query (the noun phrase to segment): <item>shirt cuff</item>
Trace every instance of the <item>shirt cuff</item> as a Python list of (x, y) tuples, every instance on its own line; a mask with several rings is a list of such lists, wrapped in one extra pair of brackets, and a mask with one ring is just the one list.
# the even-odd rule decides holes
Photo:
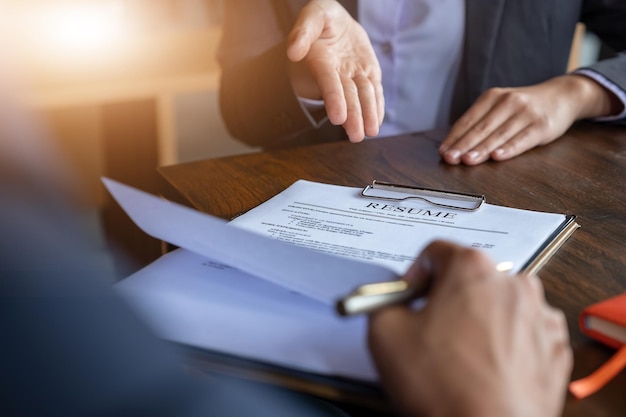
[(591, 120), (598, 121), (614, 121), (626, 118), (626, 92), (613, 82), (600, 73), (589, 69), (580, 69), (574, 71), (573, 74), (583, 75), (592, 79), (610, 91), (620, 100), (624, 108), (619, 114), (594, 118)]
[(313, 126), (317, 128), (319, 127), (327, 121), (327, 117), (324, 111), (324, 100), (318, 100), (310, 99), (302, 97), (297, 97), (299, 102), (307, 117)]

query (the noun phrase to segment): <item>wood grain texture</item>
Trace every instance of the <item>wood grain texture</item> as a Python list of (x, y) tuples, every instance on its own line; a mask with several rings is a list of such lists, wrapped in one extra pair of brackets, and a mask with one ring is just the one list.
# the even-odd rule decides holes
[[(575, 357), (573, 379), (585, 376), (609, 358), (614, 351), (586, 338), (578, 329), (578, 315), (585, 306), (626, 291), (626, 132), (624, 128), (582, 124), (575, 127), (553, 144), (535, 149), (515, 159), (504, 162), (490, 162), (474, 167), (448, 165), (440, 161), (437, 151), (440, 134), (413, 134), (378, 140), (369, 140), (359, 144), (334, 143), (203, 161), (160, 168), (159, 172), (171, 186), (169, 195), (202, 211), (228, 219), (248, 210), (280, 192), (298, 179), (361, 187), (370, 183), (373, 179), (464, 192), (485, 194), (489, 203), (533, 210), (575, 214), (581, 226), (540, 272), (548, 301), (566, 313)], [(597, 394), (580, 402), (568, 396), (564, 416), (611, 416), (626, 415), (626, 371)]]

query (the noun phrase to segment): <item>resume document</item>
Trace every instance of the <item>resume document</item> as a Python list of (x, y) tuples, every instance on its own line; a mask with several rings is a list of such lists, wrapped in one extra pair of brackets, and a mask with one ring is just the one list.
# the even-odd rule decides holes
[(231, 224), (260, 234), (314, 250), (386, 266), (401, 275), (405, 272), (426, 245), (436, 239), (444, 239), (463, 245), (481, 249), (490, 255), (493, 260), (512, 272), (520, 271), (542, 246), (552, 233), (560, 227), (566, 219), (565, 215), (524, 210), (488, 204), (484, 204), (476, 211), (465, 211), (438, 207), (416, 199), (402, 200), (388, 200), (372, 199), (361, 196), (361, 189), (324, 184), (300, 180), (273, 198), (232, 221)]

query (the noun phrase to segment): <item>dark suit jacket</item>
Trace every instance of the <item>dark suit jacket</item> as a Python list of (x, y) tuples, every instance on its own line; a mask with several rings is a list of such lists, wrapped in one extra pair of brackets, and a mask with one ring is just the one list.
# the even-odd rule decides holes
[[(466, 24), (461, 71), (456, 85), (450, 120), (455, 120), (487, 89), (493, 87), (515, 87), (535, 84), (563, 74), (566, 69), (576, 22), (583, 22), (615, 51), (626, 51), (626, 0), (466, 0)], [(287, 73), (286, 36), (305, 0), (229, 0), (225, 5), (224, 33), (218, 56), (223, 71), (220, 89), (220, 106), (225, 123), (233, 136), (246, 143), (268, 148), (335, 140), (346, 138), (343, 129), (329, 125), (316, 130), (305, 114), (292, 90)], [(600, 73), (626, 91), (626, 55), (596, 63), (591, 69)], [(343, 5), (356, 17), (358, 4), (357, 0), (342, 0)]]

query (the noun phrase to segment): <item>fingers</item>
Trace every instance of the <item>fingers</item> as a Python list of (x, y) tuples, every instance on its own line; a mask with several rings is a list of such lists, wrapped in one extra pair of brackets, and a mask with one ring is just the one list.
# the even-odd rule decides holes
[(394, 385), (393, 381), (402, 380), (403, 369), (397, 369), (406, 365), (417, 342), (414, 338), (415, 334), (419, 334), (424, 322), (420, 316), (416, 315), (405, 306), (389, 306), (370, 315), (368, 321), (367, 343), (377, 369), (387, 388), (392, 388), (388, 385)]
[(486, 117), (497, 103), (498, 99), (497, 94), (494, 90), (490, 90), (481, 96), (476, 102), (452, 127), (449, 133), (440, 146), (440, 152), (443, 158), (449, 163), (459, 163), (461, 156), (470, 150), (474, 144), (478, 143), (478, 138), (482, 135), (489, 134), (494, 131), (497, 126), (497, 122), (502, 123), (505, 118), (503, 112), (498, 112), (495, 116), (494, 121)]
[(390, 343), (394, 346), (397, 341), (404, 338), (407, 330), (406, 321), (411, 314), (410, 310), (406, 306), (394, 305), (383, 309), (376, 311), (369, 316), (369, 324), (368, 343), (375, 352), (386, 349), (382, 343)]
[(353, 81), (348, 77), (342, 77), (340, 73), (331, 66), (327, 65), (323, 62), (318, 63), (313, 60), (310, 65), (311, 72), (318, 83), (328, 117), (331, 123), (335, 125), (344, 125), (348, 119), (348, 107), (352, 108), (352, 113), (356, 112), (360, 113), (360, 107), (358, 104), (358, 96), (354, 94), (356, 88)]
[(363, 117), (359, 94), (361, 93), (355, 81), (346, 77), (343, 82), (344, 93), (346, 102), (346, 119), (343, 126), (351, 142), (360, 142), (364, 137)]
[(537, 301), (545, 302), (545, 294), (542, 282), (537, 276), (533, 275), (520, 275), (519, 278), (526, 287), (531, 293)]
[(362, 115), (364, 134), (367, 136), (376, 136), (380, 125), (379, 118), (379, 110), (377, 101), (376, 90), (370, 79), (362, 75), (353, 78), (358, 91), (359, 101)]
[[(515, 148), (520, 153), (535, 145), (526, 134), (520, 136), (534, 120), (531, 111), (525, 111), (525, 107), (528, 106), (527, 99), (524, 95), (515, 93), (510, 90), (498, 89), (491, 89), (486, 92), (454, 125), (450, 133), (440, 147), (440, 152), (445, 161), (451, 164), (457, 164), (462, 162), (468, 165), (475, 165), (483, 162), (491, 157), (493, 152), (497, 159), (505, 159), (515, 156), (512, 148), (506, 146), (507, 142), (515, 140), (517, 144)], [(525, 142), (519, 143), (523, 138)]]
[(552, 377), (563, 388), (558, 391), (563, 391), (570, 377), (573, 366), (573, 354), (569, 339), (569, 335), (566, 318), (562, 311), (558, 310), (547, 305), (544, 306), (543, 313), (544, 330), (540, 336), (540, 342), (544, 343), (545, 354), (548, 361), (553, 370)]
[(371, 81), (375, 87), (376, 101), (377, 106), (378, 122), (378, 128), (382, 125), (384, 119), (385, 113), (385, 102), (383, 89), (382, 82), (379, 75), (378, 79)]
[(474, 155), (475, 162), (470, 162), (471, 158), (464, 162), (468, 164), (474, 164), (482, 162), (490, 157), (496, 160), (504, 160), (512, 158), (525, 152), (536, 146), (540, 143), (537, 139), (542, 136), (537, 124), (531, 124), (521, 128), (521, 127), (510, 132), (505, 132), (499, 139), (487, 142), (476, 150), (477, 155)]
[(528, 290), (531, 298), (533, 299), (535, 308), (539, 313), (537, 319), (541, 321), (542, 327), (538, 334), (539, 342), (543, 344), (545, 350), (549, 356), (551, 362), (555, 363), (563, 371), (561, 375), (568, 376), (572, 366), (572, 356), (567, 321), (563, 312), (548, 305), (545, 299), (545, 294), (543, 286), (539, 278), (534, 275), (522, 275), (517, 277)]
[(559, 359), (564, 370), (565, 382), (568, 382), (573, 366), (573, 354), (570, 342), (569, 334), (567, 325), (567, 321), (563, 312), (562, 311), (551, 308), (552, 312), (554, 325), (556, 329), (555, 331), (556, 341), (554, 352), (555, 356)]
[(370, 353), (379, 375), (381, 383), (394, 403), (401, 409), (419, 411), (422, 415), (420, 396), (422, 390), (418, 387), (419, 379), (426, 371), (419, 362), (421, 357), (428, 357), (428, 355), (420, 355), (424, 350), (421, 344), (430, 341), (423, 338), (426, 321), (423, 316), (414, 313), (404, 306), (391, 306), (375, 313), (369, 317), (368, 336), (368, 345)]
[(561, 349), (570, 346), (569, 341), (569, 335), (566, 317), (562, 311), (549, 306), (550, 305), (545, 304), (544, 313), (544, 319), (549, 332), (555, 336), (556, 345)]
[(566, 106), (557, 105), (558, 92), (552, 92), (549, 86), (539, 85), (526, 88), (509, 89), (495, 88), (486, 91), (469, 110), (455, 123), (450, 132), (441, 145), (439, 151), (446, 163), (474, 165), (481, 163), (491, 158), (495, 160), (506, 160), (518, 155), (538, 145), (547, 143), (557, 138), (572, 124), (576, 117), (565, 110)]
[(363, 75), (358, 75), (352, 79), (345, 79), (343, 82), (344, 94), (346, 105), (346, 121), (342, 124), (351, 142), (358, 142), (363, 140), (365, 136), (373, 136), (377, 135), (380, 124), (379, 117), (379, 106), (376, 94), (376, 90), (369, 79)]
[(381, 85), (373, 83), (370, 78), (362, 74), (358, 74), (354, 76), (344, 75), (330, 66), (322, 65), (312, 65), (311, 69), (314, 76), (318, 81), (319, 86), (330, 122), (335, 125), (343, 125), (351, 142), (358, 142), (363, 140), (365, 136), (376, 136), (383, 120), (379, 117), (384, 117), (384, 101)]

